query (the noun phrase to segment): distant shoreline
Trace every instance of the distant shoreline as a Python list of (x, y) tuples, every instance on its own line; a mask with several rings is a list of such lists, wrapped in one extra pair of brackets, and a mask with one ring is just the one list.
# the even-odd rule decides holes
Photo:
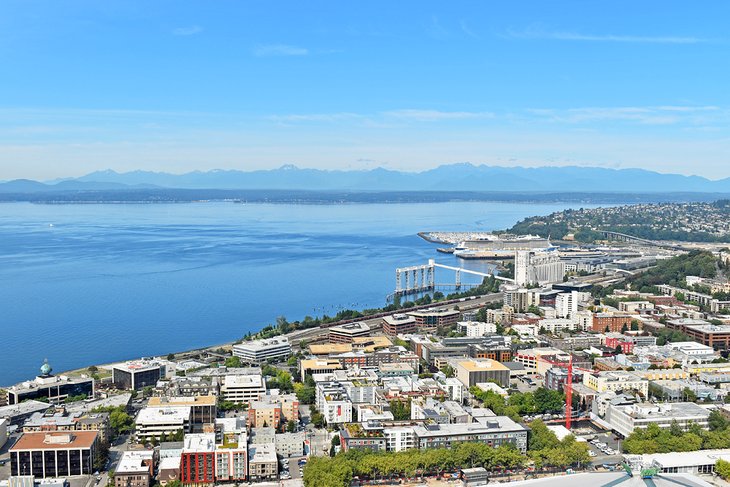
[(39, 192), (0, 192), (0, 203), (73, 204), (163, 204), (206, 203), (211, 202), (239, 204), (300, 204), (305, 205), (443, 203), (450, 202), (476, 203), (481, 202), (527, 203), (633, 204), (642, 203), (711, 202), (729, 196), (724, 193), (705, 193), (691, 192), (679, 193), (645, 192), (641, 193), (631, 192), (553, 192), (475, 191), (361, 191), (265, 190), (173, 189), (138, 189), (128, 190), (43, 191)]

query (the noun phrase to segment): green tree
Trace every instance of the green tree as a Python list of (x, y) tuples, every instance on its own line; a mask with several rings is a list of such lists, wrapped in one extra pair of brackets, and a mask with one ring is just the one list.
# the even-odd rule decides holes
[(716, 461), (715, 467), (715, 471), (722, 479), (726, 480), (730, 480), (730, 462), (720, 459)]
[(224, 365), (229, 368), (238, 368), (242, 366), (241, 360), (239, 357), (235, 356), (230, 356), (232, 357), (227, 357), (225, 360)]
[(296, 422), (292, 420), (289, 420), (286, 425), (286, 431), (292, 433), (296, 431)]

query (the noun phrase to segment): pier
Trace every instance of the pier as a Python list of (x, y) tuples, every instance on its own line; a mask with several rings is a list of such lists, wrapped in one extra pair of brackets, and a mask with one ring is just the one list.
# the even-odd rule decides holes
[[(433, 259), (429, 259), (428, 264), (401, 268), (396, 269), (396, 287), (393, 296), (399, 296), (427, 292), (434, 292), (438, 287), (459, 289), (462, 287), (461, 278), (462, 273), (484, 277), (491, 276), (499, 280), (510, 283), (514, 283), (513, 279), (506, 278), (492, 273), (488, 273), (455, 267), (437, 263)], [(435, 275), (437, 268), (454, 271), (454, 283), (437, 283)]]

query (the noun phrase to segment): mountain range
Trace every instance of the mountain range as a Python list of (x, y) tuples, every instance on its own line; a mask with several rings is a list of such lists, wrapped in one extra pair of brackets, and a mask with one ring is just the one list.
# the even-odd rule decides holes
[(442, 191), (593, 192), (621, 192), (662, 193), (677, 192), (730, 193), (730, 178), (711, 180), (703, 177), (661, 173), (642, 169), (616, 169), (569, 166), (555, 167), (551, 166), (531, 168), (519, 167), (505, 167), (457, 163), (419, 172), (406, 172), (380, 168), (357, 171), (305, 169), (287, 165), (276, 169), (249, 171), (227, 170), (195, 171), (183, 174), (175, 174), (160, 172), (136, 171), (121, 173), (111, 170), (98, 171), (76, 178), (44, 182), (21, 179), (0, 183), (0, 193), (27, 193), (81, 191), (119, 191), (157, 188), (196, 189), (243, 189), (349, 191)]

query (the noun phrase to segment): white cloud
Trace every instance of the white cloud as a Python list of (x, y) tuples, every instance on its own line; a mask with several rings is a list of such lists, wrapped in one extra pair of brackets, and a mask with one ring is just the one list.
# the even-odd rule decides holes
[(519, 39), (540, 39), (570, 41), (601, 42), (636, 43), (679, 44), (693, 44), (706, 42), (710, 39), (692, 36), (652, 36), (630, 35), (600, 34), (585, 34), (567, 31), (550, 31), (533, 28), (529, 28), (522, 31), (509, 31), (507, 37)]
[(562, 109), (530, 109), (528, 113), (554, 122), (573, 123), (578, 123), (602, 121), (624, 121), (650, 125), (660, 125), (675, 124), (684, 122), (692, 124), (709, 122), (710, 117), (717, 119), (726, 116), (726, 113), (716, 106), (637, 106), (615, 107), (589, 107)]
[(461, 20), (460, 23), (461, 30), (468, 36), (474, 39), (480, 39), (479, 35), (476, 34), (467, 24), (465, 20)]
[(340, 113), (330, 113), (308, 114), (296, 114), (274, 115), (267, 117), (270, 120), (277, 122), (335, 122), (345, 120), (351, 120), (363, 118), (361, 114), (342, 112)]
[(281, 56), (305, 56), (309, 54), (309, 50), (308, 49), (296, 46), (280, 44), (270, 44), (266, 45), (258, 45), (253, 48), (253, 54), (258, 57)]
[(421, 122), (427, 122), (451, 120), (476, 119), (479, 118), (493, 118), (495, 114), (488, 112), (449, 111), (411, 109), (402, 109), (383, 112), (386, 117), (391, 117), (399, 119)]
[(189, 36), (198, 34), (202, 32), (203, 28), (194, 24), (193, 26), (181, 27), (176, 28), (172, 31), (173, 35), (180, 36)]

